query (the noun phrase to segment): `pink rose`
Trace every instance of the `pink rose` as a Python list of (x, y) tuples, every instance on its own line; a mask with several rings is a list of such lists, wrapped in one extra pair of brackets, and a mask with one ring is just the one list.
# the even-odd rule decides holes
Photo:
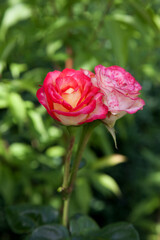
[[(145, 101), (138, 97), (139, 93), (140, 95), (141, 86), (129, 72), (127, 72), (122, 68), (118, 66), (105, 67), (101, 65), (99, 65), (95, 67), (95, 76), (92, 76), (92, 83), (97, 87), (101, 89), (101, 91), (104, 95), (103, 100), (104, 104), (108, 107), (108, 112), (107, 117), (104, 121), (109, 127), (113, 127), (115, 123), (116, 120), (121, 117), (127, 113), (132, 114), (143, 108)], [(85, 72), (88, 76), (92, 74)]]
[(95, 87), (92, 83), (90, 77), (85, 75), (81, 70), (76, 71), (72, 69), (64, 69), (62, 72), (58, 71), (49, 72), (46, 77), (44, 81), (42, 86), (38, 89), (37, 93), (37, 97), (39, 101), (47, 110), (51, 117), (65, 125), (77, 125), (93, 121), (97, 119), (104, 119), (109, 109), (102, 102), (103, 94), (99, 92), (99, 88)]

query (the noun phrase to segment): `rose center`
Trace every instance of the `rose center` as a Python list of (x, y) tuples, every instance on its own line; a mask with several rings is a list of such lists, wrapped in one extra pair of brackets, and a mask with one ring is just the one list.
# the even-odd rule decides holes
[(68, 103), (74, 108), (75, 108), (81, 96), (81, 93), (79, 89), (76, 91), (72, 88), (70, 88), (66, 90), (62, 95), (63, 99)]
[(74, 89), (72, 88), (67, 89), (64, 93), (66, 93), (70, 94), (74, 92)]

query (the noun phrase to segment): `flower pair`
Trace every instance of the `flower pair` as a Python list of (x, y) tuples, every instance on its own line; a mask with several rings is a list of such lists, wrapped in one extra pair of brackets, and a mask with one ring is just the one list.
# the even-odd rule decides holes
[(143, 108), (144, 104), (144, 101), (138, 97), (141, 86), (134, 78), (131, 74), (127, 72), (122, 68), (118, 66), (105, 67), (101, 65), (95, 66), (95, 74), (87, 70), (64, 69), (62, 72), (58, 71), (49, 72), (46, 77), (42, 86), (37, 90), (37, 97), (39, 101), (47, 110), (51, 117), (65, 125), (79, 125), (99, 119), (103, 120), (109, 127), (113, 127), (117, 119), (128, 113), (132, 114)]

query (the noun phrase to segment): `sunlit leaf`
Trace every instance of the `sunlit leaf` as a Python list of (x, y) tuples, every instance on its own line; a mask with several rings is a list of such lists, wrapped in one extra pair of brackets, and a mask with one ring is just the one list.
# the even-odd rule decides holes
[(14, 78), (18, 78), (19, 77), (21, 72), (25, 71), (27, 69), (27, 65), (25, 64), (12, 63), (10, 66), (11, 71), (12, 75)]
[(155, 185), (159, 186), (160, 184), (160, 172), (153, 172), (155, 173), (151, 173), (146, 179), (146, 183), (149, 185)]
[[(17, 158), (15, 159), (24, 162), (22, 161), (26, 160), (30, 161), (32, 157), (33, 159), (34, 155), (33, 157), (33, 151), (31, 147), (31, 146), (28, 145), (23, 143), (18, 143), (14, 142), (16, 143), (11, 144), (9, 148), (10, 153), (13, 158)], [(14, 165), (14, 162), (13, 163)]]
[(28, 113), (29, 116), (32, 122), (33, 126), (35, 130), (40, 136), (45, 138), (47, 135), (47, 134), (44, 123), (40, 114), (36, 111), (30, 110)]
[(114, 166), (121, 163), (125, 162), (127, 159), (124, 155), (118, 154), (112, 154), (114, 155), (107, 156), (99, 159), (95, 162), (92, 165), (93, 168), (96, 169), (102, 169), (106, 167), (109, 167)]
[(2, 108), (6, 108), (8, 105), (8, 93), (9, 95), (7, 87), (5, 85), (1, 84), (0, 87), (0, 110)]
[(26, 113), (25, 103), (24, 102), (20, 95), (16, 93), (10, 93), (8, 97), (9, 99), (9, 106), (13, 116), (15, 118), (16, 122), (20, 124), (20, 125), (25, 121), (27, 116)]
[(60, 157), (64, 156), (65, 152), (65, 149), (63, 147), (59, 146), (53, 146), (55, 147), (51, 147), (46, 150), (46, 155), (50, 157)]
[(52, 55), (51, 59), (55, 61), (64, 61), (68, 59), (68, 55), (67, 54), (62, 52), (63, 53), (57, 53), (53, 55)]
[(52, 141), (58, 139), (56, 138), (60, 138), (62, 135), (62, 129), (58, 128), (59, 127), (50, 126), (48, 130), (48, 132), (51, 139), (52, 137)]
[(49, 44), (48, 45), (46, 50), (48, 55), (51, 56), (54, 54), (55, 54), (55, 52), (61, 48), (63, 44), (64, 43), (60, 40), (58, 40), (54, 42)]
[(107, 174), (99, 173), (94, 173), (91, 178), (94, 185), (98, 190), (105, 194), (106, 193), (109, 191), (110, 191), (116, 195), (119, 196), (121, 195), (121, 191), (118, 185), (114, 179), (108, 175)]
[(5, 14), (3, 18), (1, 28), (2, 28), (1, 30), (3, 34), (5, 33), (8, 28), (14, 25), (18, 22), (28, 18), (31, 16), (31, 11), (29, 7), (25, 4), (19, 3), (20, 4), (16, 4), (6, 10)]

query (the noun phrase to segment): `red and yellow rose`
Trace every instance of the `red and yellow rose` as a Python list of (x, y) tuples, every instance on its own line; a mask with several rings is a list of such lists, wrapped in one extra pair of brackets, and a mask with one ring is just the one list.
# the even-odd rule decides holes
[(58, 71), (49, 72), (46, 77), (44, 81), (42, 86), (38, 89), (37, 93), (37, 97), (40, 103), (46, 108), (48, 113), (50, 114), (52, 118), (65, 125), (79, 125), (84, 123), (91, 122), (98, 119), (104, 119), (108, 111), (108, 107), (104, 105), (102, 99), (104, 94), (100, 92), (100, 89), (93, 85), (90, 77), (85, 75), (81, 70), (68, 69), (64, 69), (62, 72)]

